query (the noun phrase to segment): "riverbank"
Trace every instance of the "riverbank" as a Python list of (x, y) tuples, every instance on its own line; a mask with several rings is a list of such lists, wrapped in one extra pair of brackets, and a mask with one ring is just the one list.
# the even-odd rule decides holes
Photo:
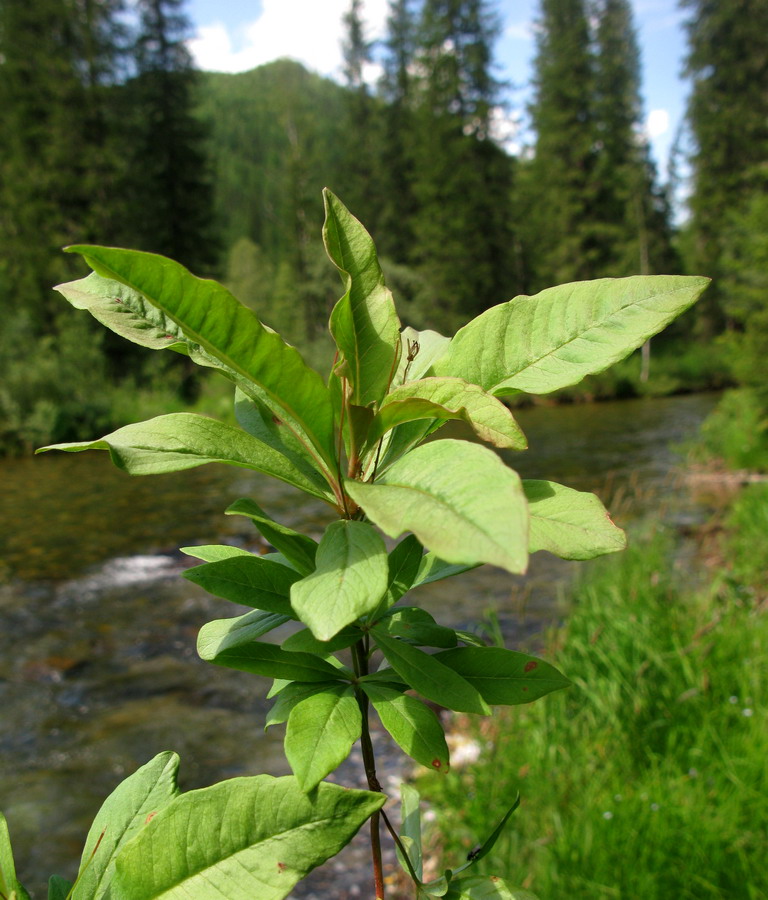
[(523, 802), (490, 857), (481, 864), (488, 873), (503, 873), (547, 900), (575, 897), (606, 898), (755, 900), (768, 897), (768, 776), (768, 680), (764, 655), (768, 637), (768, 543), (768, 484), (744, 487), (728, 513), (682, 569), (671, 563), (675, 536), (659, 530), (636, 536), (628, 552), (597, 567), (576, 589), (568, 624), (550, 634), (544, 654), (573, 680), (574, 687), (529, 706), (517, 707), (486, 721), (460, 722), (485, 749), (479, 762), (443, 777), (426, 776), (419, 785), (435, 812), (434, 848), (449, 861), (465, 855), (493, 826), (487, 810), (504, 811), (519, 790)]

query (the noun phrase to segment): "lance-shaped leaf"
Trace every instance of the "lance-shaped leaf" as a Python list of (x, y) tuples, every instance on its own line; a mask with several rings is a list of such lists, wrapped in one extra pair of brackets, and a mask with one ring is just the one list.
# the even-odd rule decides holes
[(197, 649), (201, 658), (221, 666), (264, 676), (270, 678), (292, 681), (318, 682), (323, 681), (347, 681), (343, 673), (329, 663), (319, 657), (305, 653), (285, 651), (273, 644), (253, 640), (243, 644), (228, 646), (225, 639), (221, 648), (212, 641)]
[(401, 817), (400, 838), (406, 846), (410, 862), (416, 876), (420, 881), (423, 877), (423, 856), (421, 834), (420, 796), (416, 788), (404, 782), (400, 785), (401, 797)]
[(291, 484), (316, 497), (329, 501), (333, 498), (320, 476), (311, 479), (277, 451), (233, 426), (202, 416), (190, 413), (175, 413), (157, 417), (144, 422), (125, 426), (95, 441), (52, 444), (37, 451), (60, 450), (74, 452), (96, 449), (108, 450), (115, 465), (133, 475), (149, 475), (179, 471), (214, 462), (229, 464), (259, 471)]
[[(54, 875), (49, 878), (48, 887), (48, 900), (70, 900), (72, 893), (73, 883), (58, 875)], [(22, 900), (17, 894), (11, 895), (11, 900)]]
[(388, 586), (388, 562), (386, 548), (382, 539), (369, 524), (357, 521), (341, 520), (331, 524), (325, 532), (317, 551), (315, 571), (291, 587), (291, 603), (297, 615), (309, 627), (316, 638), (327, 641), (344, 627), (377, 607)]
[(489, 714), (490, 710), (476, 687), (472, 685), (455, 671), (442, 663), (437, 656), (430, 655), (415, 647), (391, 637), (382, 626), (378, 625), (371, 630), (377, 644), (392, 667), (403, 680), (408, 685), (428, 699), (455, 711)]
[(389, 582), (385, 601), (387, 606), (391, 606), (401, 599), (413, 585), (419, 571), (423, 555), (423, 548), (417, 538), (413, 535), (407, 535), (393, 550), (389, 555), (388, 563), (389, 571)]
[(19, 900), (29, 900), (29, 895), (17, 879), (11, 843), (6, 818), (0, 812), (0, 889), (7, 898), (15, 897)]
[(449, 753), (442, 725), (434, 712), (420, 700), (416, 698), (375, 682), (364, 682), (362, 686), (379, 716), (384, 727), (404, 752), (418, 763), (435, 771), (447, 772), (449, 768)]
[(536, 895), (527, 890), (514, 887), (505, 880), (497, 876), (477, 875), (469, 875), (451, 881), (448, 892), (444, 896), (445, 900), (538, 900)]
[(336, 768), (349, 754), (353, 744), (360, 738), (362, 727), (361, 712), (352, 685), (331, 687), (303, 699), (291, 711), (288, 718), (285, 740), (285, 753), (300, 786), (306, 792), (313, 790), (323, 778)]
[(209, 787), (184, 794), (159, 813), (120, 854), (109, 900), (211, 900), (215, 897), (230, 900), (282, 900), (308, 872), (341, 850), (369, 817), (385, 803), (384, 794), (347, 789), (323, 782), (311, 796), (302, 792), (295, 778), (262, 775), (249, 778), (234, 778)]
[(438, 652), (433, 658), (458, 674), (475, 688), (487, 703), (493, 705), (516, 705), (530, 702), (556, 690), (568, 687), (572, 683), (553, 666), (545, 661), (526, 654), (497, 647), (464, 647)]
[(120, 282), (137, 291), (150, 303), (178, 325), (186, 336), (217, 360), (258, 389), (260, 395), (274, 413), (289, 423), (296, 433), (306, 438), (308, 451), (332, 470), (336, 464), (333, 435), (333, 412), (328, 390), (319, 374), (308, 367), (298, 352), (273, 331), (267, 328), (225, 288), (211, 280), (197, 278), (177, 262), (149, 253), (86, 245), (68, 247), (71, 252), (79, 252), (99, 275)]
[(413, 587), (424, 585), (463, 573), (477, 567), (478, 564), (452, 564), (440, 559), (435, 553), (431, 551), (424, 555), (414, 582)]
[(242, 515), (251, 519), (264, 538), (286, 557), (298, 571), (305, 575), (314, 570), (317, 544), (313, 539), (277, 522), (267, 515), (252, 499), (244, 498), (236, 501), (225, 510), (225, 515)]
[(422, 544), (450, 563), (475, 564), (485, 562), (500, 566), (515, 574), (525, 571), (528, 555), (528, 511), (519, 476), (506, 466), (493, 451), (480, 445), (445, 439), (421, 446), (393, 464), (375, 483), (345, 482), (346, 491), (363, 509), (372, 521), (391, 537), (396, 537), (405, 531), (412, 531)]
[(373, 241), (363, 226), (328, 189), (323, 192), (326, 216), (323, 237), (328, 255), (341, 274), (346, 292), (333, 309), (330, 321), (330, 329), (345, 362), (343, 372), (351, 387), (351, 403), (363, 407), (382, 400), (394, 375), (400, 344), (399, 334), (400, 326), (391, 292), (386, 288)]
[(202, 659), (211, 659), (225, 650), (240, 647), (249, 643), (291, 620), (288, 616), (256, 609), (241, 616), (211, 621), (203, 626), (198, 634), (197, 647), (198, 653)]
[(328, 641), (318, 640), (309, 629), (303, 629), (288, 637), (281, 645), (285, 650), (312, 653), (325, 657), (337, 651), (351, 646), (363, 637), (363, 633), (360, 628), (350, 626), (343, 629)]
[(368, 437), (369, 443), (373, 444), (387, 431), (403, 423), (424, 419), (447, 420), (453, 419), (467, 421), (479, 438), (501, 448), (523, 450), (527, 445), (525, 437), (509, 409), (499, 400), (475, 384), (471, 384), (459, 378), (430, 378), (409, 382), (393, 390), (386, 396), (373, 420)]
[(237, 555), (229, 558), (187, 569), (183, 574), (185, 578), (212, 594), (242, 605), (295, 618), (289, 599), (291, 587), (301, 576), (298, 572), (276, 562), (252, 555), (248, 556)]
[(256, 555), (244, 549), (230, 545), (201, 545), (192, 547), (180, 547), (180, 552), (197, 559), (201, 559), (205, 562), (214, 562), (231, 558), (235, 556), (253, 556)]
[(466, 863), (452, 871), (452, 875), (454, 876), (466, 870), (485, 857), (489, 854), (497, 842), (509, 819), (519, 806), (521, 799), (519, 793), (513, 804), (507, 811), (501, 820), (490, 835), (478, 849), (472, 851)]
[(521, 296), (486, 311), (457, 332), (445, 354), (437, 360), (433, 368), (435, 375), (460, 377), (498, 396), (522, 391), (537, 394), (547, 393), (578, 382), (588, 374), (600, 372), (627, 355), (664, 327), (698, 298), (709, 282), (707, 278), (680, 276), (637, 276), (623, 279), (603, 279), (563, 285), (547, 289), (534, 296)]
[(275, 694), (275, 702), (267, 714), (265, 721), (265, 731), (271, 726), (286, 723), (294, 707), (305, 699), (330, 688), (339, 687), (339, 682), (290, 682), (282, 686), (280, 690)]
[(123, 847), (147, 825), (148, 820), (170, 804), (179, 793), (177, 782), (179, 759), (172, 751), (159, 754), (122, 782), (105, 801), (92, 823), (83, 851), (78, 879), (71, 900), (95, 900), (109, 894), (110, 884), (114, 875), (116, 858)]
[(585, 560), (604, 554), (623, 550), (626, 546), (626, 534), (613, 523), (607, 511), (601, 502), (594, 494), (578, 491), (553, 482), (537, 480), (523, 480), (523, 487), (529, 504), (530, 520), (530, 534), (529, 551), (533, 553), (544, 549), (564, 559)]

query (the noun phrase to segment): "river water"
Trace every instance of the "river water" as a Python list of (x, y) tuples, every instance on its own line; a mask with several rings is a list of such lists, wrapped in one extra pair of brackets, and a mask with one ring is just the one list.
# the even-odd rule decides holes
[[(41, 899), (48, 874), (72, 876), (92, 814), (118, 781), (161, 750), (172, 749), (181, 754), (181, 787), (186, 790), (242, 774), (286, 774), (281, 727), (263, 733), (265, 680), (203, 664), (194, 652), (197, 629), (209, 619), (239, 614), (242, 610), (208, 595), (178, 575), (190, 561), (176, 550), (179, 546), (224, 542), (257, 548), (257, 536), (243, 517), (225, 517), (222, 510), (237, 497), (252, 496), (276, 519), (320, 537), (331, 511), (281, 484), (230, 466), (209, 466), (173, 475), (134, 479), (112, 468), (106, 452), (0, 461), (0, 612), (3, 640), (0, 658), (0, 806), (9, 821), (19, 877)], [(652, 513), (677, 527), (693, 523), (704, 514), (680, 474), (681, 459), (674, 447), (693, 435), (716, 398), (696, 396), (520, 410), (518, 416), (532, 449), (507, 458), (523, 477), (548, 478), (601, 495), (622, 527)], [(511, 647), (523, 642), (564, 613), (564, 594), (575, 567), (541, 552), (533, 557), (528, 576), (518, 578), (488, 567), (421, 589), (419, 601), (443, 623), (464, 628), (492, 610)]]

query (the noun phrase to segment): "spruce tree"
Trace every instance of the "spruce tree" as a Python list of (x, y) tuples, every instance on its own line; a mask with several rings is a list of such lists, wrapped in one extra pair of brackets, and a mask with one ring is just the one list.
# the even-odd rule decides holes
[(523, 170), (522, 214), (525, 225), (524, 239), (527, 249), (528, 290), (537, 290), (551, 285), (594, 277), (599, 253), (599, 238), (595, 228), (595, 172), (596, 158), (593, 101), (595, 76), (585, 0), (540, 0), (534, 80), (534, 99), (530, 112), (536, 135), (533, 160)]
[(415, 93), (414, 197), (417, 203), (414, 232), (413, 258), (429, 287), (431, 310), (448, 321), (465, 318), (511, 295), (516, 285), (510, 262), (510, 221), (511, 161), (491, 137), (492, 114), (498, 105), (501, 86), (492, 75), (493, 43), (500, 27), (496, 16), (484, 0), (424, 0), (416, 61), (421, 74)]
[(635, 274), (655, 274), (675, 267), (668, 216), (668, 207), (664, 194), (656, 185), (655, 169), (650, 156), (648, 143), (642, 132), (642, 102), (640, 92), (640, 58), (629, 0), (602, 0), (595, 8), (597, 23), (595, 39), (595, 70), (593, 113), (595, 132), (595, 196), (596, 245), (595, 275), (612, 277)]
[(193, 113), (197, 75), (185, 42), (189, 33), (189, 23), (183, 12), (184, 0), (137, 0), (139, 24), (133, 47), (135, 75), (126, 86), (125, 95), (131, 126), (131, 149), (130, 162), (123, 189), (131, 204), (125, 218), (125, 242), (135, 247), (169, 256), (198, 272), (211, 271), (218, 258), (217, 248), (213, 240), (212, 195), (206, 151), (206, 131)]
[(768, 159), (768, 55), (765, 36), (768, 32), (768, 0), (681, 0), (681, 5), (689, 11), (686, 74), (694, 81), (686, 115), (694, 144), (691, 159), (693, 174), (690, 202), (693, 255), (688, 265), (715, 278), (714, 288), (697, 311), (702, 332), (710, 333), (722, 326), (726, 315), (719, 286), (729, 213), (738, 207), (748, 205), (751, 196), (763, 189), (764, 170)]

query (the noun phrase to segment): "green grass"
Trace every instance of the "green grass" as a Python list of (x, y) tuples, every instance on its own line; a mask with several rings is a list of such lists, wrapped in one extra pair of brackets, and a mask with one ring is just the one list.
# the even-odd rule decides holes
[[(420, 786), (436, 812), (436, 843), (444, 852), (446, 865), (454, 864), (494, 827), (489, 810), (500, 816), (519, 790), (524, 800), (490, 857), (480, 863), (488, 874), (502, 874), (534, 891), (544, 900), (619, 898), (626, 900), (670, 900), (714, 898), (754, 900), (768, 897), (768, 718), (766, 714), (766, 657), (768, 618), (765, 613), (765, 570), (755, 566), (702, 574), (695, 589), (670, 565), (671, 538), (657, 534), (653, 539), (637, 540), (628, 552), (595, 568), (577, 591), (568, 624), (551, 636), (545, 655), (575, 682), (571, 689), (499, 715), (490, 725), (479, 721), (469, 726), (489, 749), (477, 764), (439, 778), (427, 775)], [(734, 508), (725, 545), (737, 561), (747, 557), (758, 536), (765, 543), (768, 491), (749, 489)]]
[(768, 415), (764, 403), (755, 391), (746, 388), (726, 392), (714, 412), (704, 421), (699, 437), (690, 449), (693, 460), (710, 464), (719, 464), (731, 469), (743, 469), (768, 473)]

